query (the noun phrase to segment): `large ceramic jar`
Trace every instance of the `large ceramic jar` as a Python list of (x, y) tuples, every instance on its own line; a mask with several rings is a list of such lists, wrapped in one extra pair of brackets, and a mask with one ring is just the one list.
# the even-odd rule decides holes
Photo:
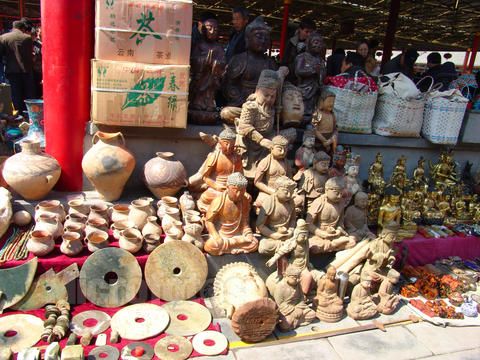
[(125, 140), (122, 133), (108, 133), (97, 131), (92, 140), (93, 146), (84, 156), (82, 162), (82, 168), (85, 174), (96, 190), (105, 200), (110, 201), (118, 200), (128, 179), (134, 170), (135, 164), (135, 159), (131, 153), (125, 148)]
[(146, 185), (153, 194), (159, 199), (164, 196), (173, 196), (183, 187), (187, 186), (187, 176), (186, 169), (180, 161), (173, 160), (174, 153), (168, 152), (156, 152), (157, 157), (149, 160), (144, 167), (144, 180)]
[(57, 182), (60, 176), (61, 170), (60, 166), (57, 160), (51, 156), (41, 151), (40, 144), (38, 141), (30, 141), (28, 140), (21, 143), (22, 151), (8, 158), (4, 163), (2, 174), (4, 179), (11, 188), (27, 200), (38, 200), (44, 198), (51, 190)]

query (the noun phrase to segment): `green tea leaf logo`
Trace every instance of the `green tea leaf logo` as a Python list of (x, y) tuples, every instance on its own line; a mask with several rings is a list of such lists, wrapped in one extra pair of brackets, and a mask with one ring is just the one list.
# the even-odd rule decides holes
[(144, 79), (138, 82), (131, 90), (136, 90), (133, 92), (129, 92), (122, 107), (122, 111), (130, 107), (138, 107), (147, 105), (152, 103), (161, 95), (157, 93), (147, 93), (152, 91), (159, 92), (163, 90), (165, 82), (165, 76), (157, 78), (150, 78)]

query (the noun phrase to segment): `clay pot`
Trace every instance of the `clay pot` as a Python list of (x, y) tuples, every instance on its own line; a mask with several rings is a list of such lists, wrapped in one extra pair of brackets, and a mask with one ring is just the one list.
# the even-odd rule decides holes
[(186, 169), (181, 162), (172, 159), (174, 154), (170, 152), (156, 152), (157, 157), (149, 160), (144, 167), (144, 180), (146, 185), (153, 194), (159, 199), (164, 196), (171, 196), (175, 194), (183, 187), (188, 186)]
[(51, 190), (57, 182), (60, 176), (61, 170), (60, 166), (57, 160), (51, 156), (41, 151), (40, 144), (38, 141), (33, 141), (27, 140), (21, 143), (22, 152), (14, 155), (10, 157), (4, 162), (2, 174), (5, 180), (9, 186), (26, 200), (38, 200), (44, 198)]
[(87, 247), (90, 252), (94, 252), (100, 249), (101, 249), (105, 248), (109, 246), (108, 237), (108, 233), (104, 231), (97, 230), (88, 234), (85, 240)]
[(108, 230), (108, 223), (102, 218), (96, 218), (92, 219), (89, 219), (86, 224), (85, 231), (86, 236), (87, 236), (91, 233), (97, 231), (107, 232)]
[(127, 219), (128, 220), (122, 220), (114, 222), (110, 227), (112, 231), (113, 235), (114, 238), (118, 240), (122, 231), (131, 228), (135, 228), (135, 224)]
[(160, 235), (162, 234), (162, 230), (160, 226), (157, 222), (157, 217), (155, 216), (150, 216), (147, 218), (147, 222), (145, 225), (142, 230), (142, 234), (145, 238), (146, 235), (155, 234)]
[(81, 239), (81, 235), (76, 232), (66, 232), (62, 237), (63, 241), (60, 247), (60, 251), (64, 254), (68, 256), (74, 256), (79, 254), (83, 249), (83, 244)]
[(118, 221), (127, 220), (128, 220), (129, 210), (130, 212), (129, 205), (127, 204), (116, 204), (110, 209), (112, 210), (111, 215), (111, 220), (113, 223)]
[(20, 210), (20, 211), (15, 212), (12, 218), (12, 221), (15, 225), (20, 226), (25, 226), (29, 224), (32, 220), (32, 217), (28, 211), (24, 210)]
[(64, 225), (64, 227), (67, 227), (68, 225), (75, 224), (85, 225), (88, 219), (89, 218), (85, 215), (81, 213), (73, 213), (68, 215), (67, 214), (66, 219)]
[(144, 236), (144, 241), (143, 248), (146, 253), (150, 253), (158, 247), (161, 243), (161, 236), (157, 234), (146, 234), (148, 235)]
[(71, 224), (64, 225), (64, 233), (69, 232), (78, 233), (82, 238), (85, 232), (85, 224), (77, 223), (69, 223)]
[(102, 218), (108, 223), (110, 219), (109, 212), (109, 207), (104, 203), (99, 203), (90, 206), (90, 211), (88, 217), (89, 221), (91, 219), (95, 219)]
[(119, 199), (123, 191), (123, 189), (135, 166), (135, 159), (131, 153), (125, 148), (125, 140), (121, 132), (113, 133), (108, 133), (97, 131), (92, 140), (93, 147), (84, 155), (82, 162), (82, 168), (85, 174), (98, 193), (108, 201), (113, 201)]
[(152, 205), (154, 201), (154, 199), (150, 197), (142, 197), (138, 199), (140, 200), (144, 200), (148, 202), (149, 204), (148, 210), (149, 214), (149, 216), (155, 216), (156, 214), (156, 212), (154, 206)]
[(165, 214), (162, 220), (162, 228), (166, 231), (172, 227), (180, 227), (184, 224), (180, 221), (180, 210), (176, 208), (166, 208), (165, 210)]
[(63, 227), (61, 223), (56, 216), (52, 214), (45, 213), (40, 215), (35, 225), (34, 230), (43, 230), (47, 232), (52, 235), (53, 241), (63, 235)]
[(55, 244), (54, 240), (52, 236), (48, 231), (44, 230), (34, 230), (31, 234), (26, 246), (29, 252), (30, 252), (36, 256), (44, 256), (51, 252), (55, 248)]
[(183, 215), (186, 211), (190, 210), (194, 210), (196, 205), (194, 200), (191, 194), (187, 191), (185, 191), (183, 195), (179, 198), (179, 205)]
[(146, 200), (142, 199), (138, 199), (131, 202), (129, 215), (128, 219), (135, 224), (138, 229), (142, 230), (147, 221), (147, 219), (150, 215), (150, 203)]
[(166, 237), (165, 236), (164, 243), (181, 240), (181, 239), (183, 235), (183, 231), (181, 227), (172, 227), (169, 229), (164, 229)]
[(123, 230), (120, 234), (119, 243), (119, 247), (131, 253), (135, 253), (139, 251), (142, 247), (143, 242), (143, 238), (141, 233), (139, 230), (130, 228), (130, 229)]
[(178, 199), (175, 197), (170, 196), (166, 196), (157, 202), (158, 211), (157, 209), (157, 215), (159, 219), (163, 219), (163, 218), (165, 214), (165, 209), (169, 207), (176, 208), (178, 208)]
[(69, 201), (68, 204), (69, 208), (68, 212), (69, 214), (76, 213), (80, 213), (85, 215), (89, 215), (90, 208), (87, 203), (83, 199), (79, 198), (78, 199), (74, 199)]
[(40, 201), (35, 208), (35, 221), (37, 221), (40, 215), (43, 214), (50, 214), (56, 216), (60, 222), (64, 222), (65, 220), (66, 214), (63, 205), (57, 200), (46, 200), (44, 201)]

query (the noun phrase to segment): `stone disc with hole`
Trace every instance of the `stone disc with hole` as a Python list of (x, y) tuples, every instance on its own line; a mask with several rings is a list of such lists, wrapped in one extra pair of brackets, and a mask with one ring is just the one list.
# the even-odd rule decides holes
[[(70, 328), (76, 335), (81, 336), (90, 333), (94, 336), (99, 334), (105, 331), (110, 327), (111, 317), (103, 311), (93, 310), (87, 310), (89, 311), (84, 311), (74, 316), (71, 321)], [(90, 324), (85, 322), (92, 319), (94, 321)]]
[(134, 255), (125, 250), (118, 248), (111, 247), (95, 251), (87, 259), (81, 269), (79, 280), (81, 291), (88, 300), (96, 305), (109, 308), (122, 306), (131, 301), (137, 293), (141, 285), (142, 277), (142, 271)]
[(105, 346), (94, 347), (96, 348), (92, 349), (86, 359), (89, 360), (118, 360), (120, 355), (120, 352), (116, 347), (108, 345), (103, 345)]
[(270, 335), (274, 331), (278, 318), (278, 312), (276, 304), (274, 301), (268, 298), (263, 298), (248, 302), (236, 309), (232, 317), (231, 327), (235, 332), (243, 341), (252, 343), (261, 341)]
[(173, 301), (161, 306), (169, 313), (170, 319), (170, 323), (165, 332), (170, 335), (187, 336), (194, 335), (208, 328), (211, 322), (212, 316), (209, 310), (204, 306), (192, 301), (181, 301)]
[[(121, 357), (122, 360), (150, 360), (152, 359), (154, 355), (154, 351), (152, 347), (148, 343), (140, 342), (134, 342), (129, 344), (122, 348)], [(143, 354), (135, 356), (135, 355), (131, 353), (137, 349), (138, 348), (142, 348), (143, 350)]]
[(144, 303), (140, 304), (136, 304), (125, 307), (113, 315), (111, 322), (111, 328), (119, 333), (120, 337), (129, 340), (141, 340), (158, 335), (168, 326), (170, 320), (168, 312), (160, 306), (153, 304)]
[(154, 250), (148, 257), (145, 268), (145, 279), (148, 286), (152, 293), (159, 298), (167, 301), (184, 300), (188, 299), (195, 295), (203, 286), (206, 280), (208, 272), (208, 267), (206, 259), (204, 255), (196, 246), (184, 241), (173, 241), (161, 245)]
[(0, 318), (0, 348), (10, 348), (15, 353), (32, 346), (38, 342), (44, 329), (43, 320), (35, 316), (27, 314), (13, 314), (15, 315), (10, 315)]
[(212, 356), (218, 355), (222, 353), (227, 349), (228, 345), (228, 341), (226, 337), (222, 333), (215, 331), (204, 331), (194, 336), (192, 340), (192, 345), (195, 351), (203, 355)]
[(154, 348), (155, 354), (159, 359), (178, 360), (184, 360), (189, 358), (193, 350), (191, 342), (182, 336), (166, 336), (157, 342)]

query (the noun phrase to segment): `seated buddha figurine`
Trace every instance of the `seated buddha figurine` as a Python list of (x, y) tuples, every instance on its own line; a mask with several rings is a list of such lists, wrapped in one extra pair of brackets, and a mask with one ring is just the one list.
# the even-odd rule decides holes
[(310, 238), (310, 250), (312, 254), (316, 254), (342, 250), (353, 247), (356, 243), (354, 237), (348, 235), (344, 228), (344, 209), (345, 205), (343, 195), (345, 184), (343, 178), (335, 177), (329, 179), (325, 185), (325, 193), (315, 200), (313, 202), (308, 210), (306, 220), (309, 224)]
[(291, 170), (286, 158), (288, 144), (288, 140), (281, 135), (277, 135), (272, 140), (272, 147), (269, 154), (258, 163), (255, 173), (254, 184), (259, 189), (259, 194), (255, 202), (255, 206), (259, 207), (266, 198), (275, 192), (274, 186), (275, 180), (281, 176), (286, 176), (291, 177)]
[(313, 166), (305, 171), (299, 179), (299, 193), (305, 197), (304, 202), (307, 209), (308, 209), (313, 201), (325, 192), (325, 184), (329, 177), (328, 172), (331, 157), (323, 151), (320, 151), (315, 153), (313, 160)]
[(378, 313), (377, 309), (377, 305), (373, 301), (370, 289), (371, 285), (371, 278), (368, 277), (364, 279), (358, 284), (354, 287), (351, 296), (351, 300), (347, 308), (347, 314), (355, 320), (364, 320), (369, 319), (373, 317)]
[(378, 225), (382, 228), (386, 225), (395, 224), (400, 226), (402, 211), (401, 213), (400, 200), (400, 191), (395, 187), (391, 186), (385, 189), (385, 197), (384, 204), (380, 207), (378, 219)]
[(205, 224), (209, 234), (209, 237), (204, 246), (204, 250), (212, 255), (247, 253), (256, 251), (258, 247), (258, 240), (253, 236), (253, 232), (249, 225), (249, 216), (251, 201), (251, 196), (245, 191), (248, 184), (247, 180), (241, 173), (237, 172), (228, 176), (226, 190), (219, 196), (214, 199), (208, 208), (205, 218)]
[(413, 172), (413, 176), (411, 180), (411, 187), (417, 191), (421, 191), (422, 193), (426, 192), (428, 188), (428, 184), (427, 180), (425, 176), (425, 160), (422, 156), (418, 161), (417, 166)]
[(279, 327), (281, 331), (290, 331), (300, 326), (307, 325), (316, 319), (315, 311), (313, 311), (304, 301), (304, 295), (301, 290), (299, 281), (301, 270), (293, 266), (288, 266), (281, 281), (277, 285), (272, 295), (278, 307), (280, 315), (279, 320)]
[(374, 239), (375, 235), (369, 230), (367, 223), (367, 215), (368, 195), (363, 192), (357, 192), (354, 197), (354, 204), (348, 207), (345, 213), (345, 227), (349, 235), (354, 237), (357, 242), (365, 238)]
[(295, 225), (295, 206), (293, 196), (296, 186), (295, 182), (286, 176), (281, 176), (276, 179), (273, 187), (274, 193), (265, 198), (260, 205), (259, 212), (256, 223), (257, 230), (262, 236), (258, 249), (259, 253), (267, 255), (273, 255), (280, 245), (292, 236)]
[(341, 320), (343, 313), (343, 302), (337, 294), (338, 289), (338, 285), (336, 281), (336, 270), (334, 266), (329, 266), (325, 275), (325, 276), (320, 279), (317, 284), (317, 295), (314, 301), (316, 308), (316, 315), (321, 321), (328, 322), (336, 322)]
[(456, 185), (458, 181), (457, 176), (455, 163), (451, 154), (445, 152), (440, 155), (440, 159), (438, 163), (434, 165), (430, 164), (430, 176), (434, 182), (435, 186), (440, 189), (444, 190), (448, 187)]
[(390, 269), (387, 274), (382, 281), (379, 288), (378, 294), (379, 301), (377, 305), (377, 309), (380, 313), (388, 315), (393, 313), (396, 310), (400, 300), (400, 296), (394, 293), (394, 287), (398, 282), (401, 274), (394, 269)]
[(242, 172), (243, 169), (240, 155), (235, 150), (236, 133), (230, 128), (226, 128), (218, 135), (218, 144), (214, 151), (209, 154), (206, 160), (200, 169), (203, 181), (208, 186), (207, 190), (203, 192), (198, 201), (197, 206), (200, 211), (204, 213), (206, 212), (211, 202), (222, 193), (226, 189), (228, 176), (235, 172)]

